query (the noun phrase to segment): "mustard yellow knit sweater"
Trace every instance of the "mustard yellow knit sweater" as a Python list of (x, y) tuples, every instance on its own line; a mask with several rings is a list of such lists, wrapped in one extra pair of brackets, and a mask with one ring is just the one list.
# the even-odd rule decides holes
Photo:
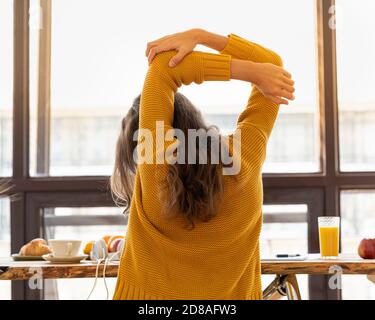
[[(278, 112), (278, 105), (265, 98), (254, 85), (246, 107), (239, 116), (237, 128), (241, 130), (241, 170), (237, 176), (224, 176), (224, 199), (220, 209), (216, 216), (208, 222), (196, 224), (193, 230), (186, 230), (182, 217), (168, 218), (162, 214), (162, 207), (158, 194), (160, 185), (167, 174), (167, 164), (140, 164), (137, 169), (125, 247), (121, 259), (114, 299), (262, 299), (259, 245), (259, 236), (262, 224), (262, 206), (263, 198), (261, 169), (265, 159), (266, 145)], [(176, 53), (170, 51), (157, 55), (148, 70), (141, 97), (140, 118), (140, 128), (155, 129), (156, 121), (164, 121), (165, 129), (172, 128), (174, 94), (182, 84), (187, 85), (193, 82), (199, 84), (205, 81), (223, 81), (230, 80), (230, 64), (231, 58), (271, 63), (281, 65), (281, 59), (276, 53), (231, 33), (226, 47), (219, 54), (192, 52), (175, 68), (168, 67), (169, 60)]]

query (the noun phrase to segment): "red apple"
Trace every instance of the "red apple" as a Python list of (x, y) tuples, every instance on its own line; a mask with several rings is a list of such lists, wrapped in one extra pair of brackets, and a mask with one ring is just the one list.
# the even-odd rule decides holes
[(119, 245), (122, 241), (124, 239), (118, 238), (116, 239), (115, 239), (110, 243), (109, 248), (109, 252), (117, 252), (118, 250)]
[(375, 259), (375, 239), (363, 239), (360, 243), (358, 249), (358, 255), (364, 259)]

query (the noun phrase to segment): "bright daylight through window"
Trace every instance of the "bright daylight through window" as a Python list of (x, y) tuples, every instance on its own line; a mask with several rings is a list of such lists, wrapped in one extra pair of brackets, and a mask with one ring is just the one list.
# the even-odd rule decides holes
[[(292, 70), (296, 83), (297, 98), (290, 107), (283, 107), (268, 149), (268, 159), (264, 168), (264, 172), (315, 172), (320, 170), (318, 138), (319, 134), (318, 121), (315, 24), (314, 1), (271, 0), (274, 10), (269, 11), (270, 2), (258, 2), (257, 12), (247, 11), (245, 2), (236, 0), (230, 4), (244, 9), (239, 11), (240, 16), (230, 21), (230, 30), (221, 22), (227, 11), (226, 6), (220, 7), (215, 15), (210, 15), (211, 3), (195, 0), (182, 11), (177, 11), (171, 16), (166, 12), (153, 15), (158, 6), (157, 2), (141, 1), (130, 3), (119, 0), (111, 0), (110, 11), (102, 11), (107, 2), (100, 0), (54, 0), (52, 7), (51, 46), (51, 113), (50, 162), (49, 175), (102, 175), (111, 173), (115, 140), (120, 127), (120, 120), (126, 113), (133, 100), (141, 91), (147, 67), (147, 61), (144, 55), (146, 40), (198, 26), (224, 34), (234, 32), (246, 38), (261, 42), (286, 57), (284, 62), (287, 69)], [(238, 115), (246, 104), (250, 91), (249, 84), (233, 81), (229, 83), (206, 83), (200, 86), (194, 85), (180, 89), (205, 113), (207, 122), (216, 124), (225, 135), (233, 131)], [(36, 167), (37, 151), (36, 145), (37, 74), (46, 70), (38, 70), (38, 29), (34, 27), (31, 31), (31, 105), (34, 117), (31, 123), (31, 174), (38, 174)], [(132, 12), (141, 12), (148, 24), (139, 23), (139, 17)], [(281, 16), (277, 13), (284, 7), (294, 8)], [(81, 13), (90, 7), (83, 25)], [(194, 2), (199, 3), (200, 13), (195, 12)], [(263, 19), (260, 13), (267, 13), (268, 19)], [(285, 34), (294, 42), (285, 41)], [(173, 1), (167, 1), (166, 5), (173, 5)], [(36, 7), (38, 1), (32, 1)]]

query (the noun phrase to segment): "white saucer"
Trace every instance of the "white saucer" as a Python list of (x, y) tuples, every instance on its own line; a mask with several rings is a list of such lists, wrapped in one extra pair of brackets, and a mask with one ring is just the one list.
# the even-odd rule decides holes
[(83, 260), (84, 260), (89, 256), (85, 254), (84, 255), (70, 256), (60, 256), (56, 257), (52, 255), (54, 254), (47, 254), (42, 256), (44, 260), (54, 263), (79, 263)]

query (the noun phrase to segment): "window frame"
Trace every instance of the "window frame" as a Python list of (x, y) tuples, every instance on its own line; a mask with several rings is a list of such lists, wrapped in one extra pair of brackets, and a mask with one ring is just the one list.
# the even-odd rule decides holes
[[(265, 204), (286, 204), (305, 203), (309, 205), (308, 220), (308, 245), (311, 252), (319, 252), (317, 217), (323, 215), (331, 215), (340, 216), (340, 191), (354, 189), (375, 189), (375, 172), (341, 172), (339, 160), (339, 132), (336, 65), (336, 31), (328, 26), (332, 15), (330, 8), (335, 5), (335, 0), (316, 0), (316, 12), (318, 59), (320, 131), (320, 152), (321, 172), (313, 173), (271, 173), (263, 175)], [(56, 203), (52, 201), (49, 205), (72, 207), (85, 204), (78, 199), (88, 197), (92, 200), (87, 206), (114, 206), (108, 191), (108, 176), (40, 177), (30, 177), (29, 172), (29, 46), (29, 0), (16, 0), (14, 4), (14, 65), (13, 134), (13, 174), (11, 181), (14, 186), (12, 191), (18, 195), (11, 203), (11, 251), (16, 253), (27, 240), (40, 236), (40, 219), (35, 216), (43, 206), (43, 201), (64, 194), (71, 195), (61, 199)], [(49, 77), (48, 62), (39, 64), (44, 77), (38, 90), (38, 113), (45, 115), (38, 118), (37, 138), (42, 147), (37, 150), (37, 169), (40, 174), (48, 175), (49, 151), (49, 139), (50, 113), (48, 81)], [(311, 299), (341, 299), (340, 291), (328, 289), (327, 276), (310, 277), (309, 293)], [(29, 289), (23, 281), (12, 281), (12, 299), (39, 299), (42, 297)], [(44, 42), (40, 46), (41, 53), (46, 59), (51, 52), (47, 44), (51, 42), (49, 31), (43, 28), (40, 35)], [(47, 14), (43, 23), (51, 23), (51, 0), (41, 0), (41, 5)]]

